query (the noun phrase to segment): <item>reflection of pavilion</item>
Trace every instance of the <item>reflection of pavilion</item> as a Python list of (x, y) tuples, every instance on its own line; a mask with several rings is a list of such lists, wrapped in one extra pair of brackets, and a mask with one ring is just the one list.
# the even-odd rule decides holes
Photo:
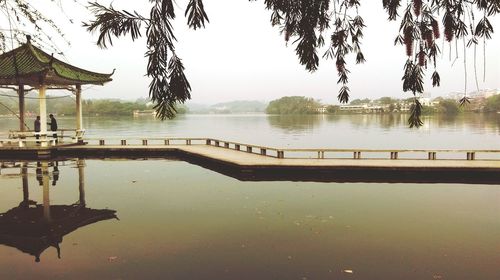
[(78, 160), (77, 162), (79, 173), (79, 201), (71, 205), (50, 205), (49, 190), (49, 181), (48, 162), (41, 162), (43, 193), (43, 203), (39, 204), (29, 199), (27, 166), (25, 163), (21, 169), (23, 188), (23, 201), (16, 207), (11, 209), (5, 213), (0, 213), (0, 243), (7, 246), (14, 247), (23, 252), (35, 256), (35, 261), (39, 263), (41, 254), (50, 247), (55, 247), (60, 258), (60, 244), (64, 236), (76, 230), (81, 227), (101, 221), (116, 218), (116, 211), (105, 209), (101, 210), (86, 208), (84, 185), (84, 160)]

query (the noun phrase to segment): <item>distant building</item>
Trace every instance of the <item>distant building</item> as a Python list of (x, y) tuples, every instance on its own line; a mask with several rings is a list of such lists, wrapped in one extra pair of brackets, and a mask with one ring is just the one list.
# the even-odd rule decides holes
[(322, 106), (317, 108), (316, 107), (316, 112), (320, 114), (324, 114), (327, 113), (327, 106)]
[(383, 106), (378, 106), (366, 104), (362, 104), (364, 105), (341, 105), (340, 107), (340, 111), (345, 111), (361, 113), (381, 112), (385, 111)]
[(424, 106), (432, 107), (438, 104), (438, 102), (436, 102), (432, 101), (431, 94), (432, 93), (426, 93), (424, 92), (419, 94), (418, 101)]
[(420, 98), (419, 101), (423, 106), (432, 107), (433, 107), (439, 104), (439, 101), (432, 100), (429, 98)]
[(404, 102), (399, 104), (399, 111), (404, 112), (410, 111), (412, 103), (406, 102)]
[(133, 112), (133, 116), (137, 116), (150, 115), (156, 115), (156, 111), (154, 110), (134, 110)]
[(341, 111), (358, 111), (366, 109), (369, 106), (366, 104), (362, 105), (341, 105), (340, 108)]

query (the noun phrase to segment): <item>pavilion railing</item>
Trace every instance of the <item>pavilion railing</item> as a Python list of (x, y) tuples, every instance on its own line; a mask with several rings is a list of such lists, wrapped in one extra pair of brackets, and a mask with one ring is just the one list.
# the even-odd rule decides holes
[(0, 148), (5, 147), (17, 147), (24, 148), (29, 147), (27, 148), (48, 147), (52, 147), (57, 145), (56, 138), (47, 137), (44, 139), (29, 138), (9, 139), (0, 139)]
[[(61, 128), (56, 131), (47, 131), (47, 138), (53, 138), (53, 134), (57, 134), (57, 140), (62, 143), (69, 142), (76, 142), (76, 140), (84, 136), (85, 131), (83, 130), (69, 129), (65, 128)], [(36, 139), (38, 135), (40, 139), (41, 134), (40, 132), (36, 132), (33, 130), (20, 131), (18, 130), (9, 130), (8, 139)]]

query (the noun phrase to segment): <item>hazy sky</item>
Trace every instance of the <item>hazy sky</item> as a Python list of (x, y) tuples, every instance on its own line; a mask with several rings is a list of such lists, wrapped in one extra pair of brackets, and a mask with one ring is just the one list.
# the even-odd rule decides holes
[[(335, 103), (338, 90), (337, 77), (334, 61), (321, 59), (319, 72), (308, 73), (298, 62), (293, 45), (287, 47), (277, 28), (270, 25), (270, 12), (264, 9), (263, 1), (251, 2), (247, 0), (204, 0), (210, 23), (205, 28), (195, 31), (187, 28), (184, 13), (187, 0), (178, 0), (175, 33), (178, 39), (177, 53), (183, 60), (188, 78), (192, 86), (192, 102), (207, 103), (235, 100), (271, 100), (287, 95), (301, 95), (316, 98), (328, 103)], [(67, 3), (63, 6), (66, 17), (59, 11), (54, 12), (72, 46), (59, 44), (65, 55), (65, 60), (77, 66), (99, 72), (110, 72), (116, 68), (113, 82), (101, 87), (92, 87), (85, 90), (84, 98), (117, 98), (134, 99), (147, 96), (149, 80), (144, 75), (146, 71), (145, 40), (133, 42), (129, 38), (114, 40), (114, 46), (106, 50), (99, 49), (95, 44), (98, 34), (88, 34), (79, 23), (91, 17), (81, 6)], [(398, 24), (387, 22), (387, 15), (382, 8), (382, 0), (372, 1), (362, 1), (361, 13), (367, 26), (362, 46), (367, 62), (362, 65), (354, 65), (354, 56), (349, 59), (351, 98), (375, 98), (383, 96), (410, 97), (409, 93), (402, 93), (401, 78), (405, 61), (404, 47), (392, 45), (398, 29)], [(448, 56), (449, 47), (444, 45), (444, 54), (439, 63), (442, 84), (440, 88), (432, 88), (430, 82), (426, 83), (426, 90), (435, 96), (464, 91), (464, 77), (463, 56), (452, 66)], [(482, 83), (482, 52), (478, 52), (478, 71), (481, 88), (500, 88), (500, 35), (495, 33), (487, 48), (487, 73), (486, 82)], [(113, 4), (115, 8), (134, 9), (146, 15), (151, 4), (146, 0), (127, 1), (115, 0)], [(476, 90), (472, 66), (472, 50), (469, 50), (468, 90)], [(500, 33), (500, 16), (493, 21), (493, 25)], [(68, 17), (74, 20), (75, 24), (69, 24)], [(98, 1), (107, 5), (111, 1)], [(430, 81), (430, 72), (425, 80)]]

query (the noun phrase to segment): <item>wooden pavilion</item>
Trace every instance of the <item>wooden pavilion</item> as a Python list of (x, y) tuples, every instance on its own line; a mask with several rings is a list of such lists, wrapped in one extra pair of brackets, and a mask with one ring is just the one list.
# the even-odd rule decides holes
[[(48, 146), (47, 133), (46, 90), (59, 89), (72, 91), (76, 98), (76, 139), (80, 142), (84, 131), (82, 120), (82, 101), (81, 97), (82, 89), (82, 85), (101, 85), (112, 80), (111, 76), (115, 73), (105, 74), (93, 72), (82, 69), (61, 61), (57, 59), (31, 44), (31, 37), (27, 35), (27, 41), (19, 47), (15, 49), (0, 55), (0, 87), (12, 89), (17, 91), (19, 99), (19, 105), (20, 131), (25, 133), (25, 94), (31, 90), (38, 90), (39, 96), (39, 113), (41, 126), (40, 137), (40, 142), (42, 146)], [(28, 90), (26, 86), (32, 87)]]

